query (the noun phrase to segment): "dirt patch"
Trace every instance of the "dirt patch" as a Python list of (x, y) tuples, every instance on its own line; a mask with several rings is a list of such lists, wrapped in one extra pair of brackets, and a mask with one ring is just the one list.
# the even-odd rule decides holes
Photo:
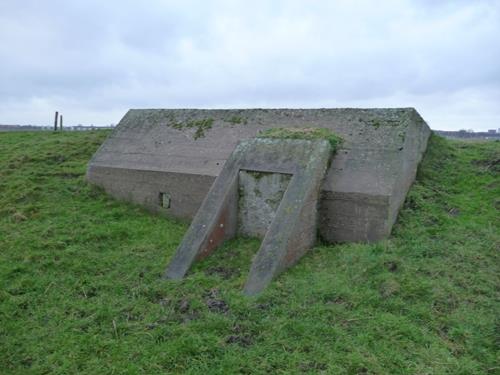
[(383, 298), (388, 298), (396, 294), (400, 291), (400, 285), (397, 281), (393, 280), (388, 280), (384, 282), (383, 282), (380, 288), (380, 293)]
[(222, 299), (220, 297), (220, 293), (218, 289), (211, 289), (211, 290), (207, 292), (204, 296), (206, 305), (210, 311), (215, 313), (222, 314), (227, 314), (229, 311), (229, 307), (226, 302)]
[(246, 336), (238, 335), (231, 335), (226, 338), (226, 343), (229, 344), (236, 344), (243, 347), (247, 347), (251, 345), (252, 341), (250, 337)]
[(240, 276), (240, 271), (236, 269), (227, 268), (220, 266), (216, 266), (218, 267), (211, 267), (205, 270), (205, 274), (209, 275), (210, 276), (214, 275), (218, 276), (223, 279), (226, 280), (236, 277)]
[(65, 179), (79, 178), (79, 177), (83, 176), (83, 173), (79, 172), (57, 172), (53, 174), (54, 176), (59, 177)]
[(242, 347), (247, 347), (253, 344), (254, 340), (253, 336), (249, 333), (244, 331), (246, 330), (241, 326), (237, 324), (233, 327), (232, 332), (232, 334), (227, 337), (225, 341), (228, 344), (234, 344), (238, 345)]
[(342, 296), (336, 295), (332, 295), (328, 296), (325, 296), (323, 300), (326, 304), (333, 305), (337, 305), (342, 306), (349, 310), (353, 308), (354, 304)]
[(179, 304), (177, 308), (177, 310), (178, 312), (183, 314), (189, 311), (190, 307), (190, 304), (188, 300), (186, 299), (182, 299)]
[(166, 323), (174, 321), (184, 324), (188, 323), (199, 318), (199, 312), (192, 307), (190, 302), (187, 298), (183, 298), (179, 300), (172, 300), (168, 298), (162, 298), (158, 301), (160, 305), (165, 308), (168, 313), (156, 321), (146, 326), (147, 329), (153, 329)]
[(479, 167), (483, 172), (487, 172), (500, 173), (500, 157), (499, 153), (496, 153), (485, 159), (474, 160), (473, 159), (472, 164)]
[(44, 159), (50, 162), (57, 163), (57, 164), (65, 162), (67, 159), (66, 155), (56, 154), (54, 155), (49, 155)]
[(28, 218), (23, 214), (19, 212), (16, 212), (12, 214), (12, 219), (17, 223), (19, 223), (27, 220)]
[(493, 182), (487, 185), (486, 188), (487, 189), (492, 190), (497, 188), (500, 187), (500, 181), (493, 181)]
[(328, 367), (327, 364), (314, 361), (310, 361), (312, 362), (302, 363), (299, 365), (299, 369), (303, 372), (309, 372), (326, 371)]
[(274, 305), (270, 302), (265, 302), (267, 303), (260, 303), (256, 305), (256, 308), (261, 311), (265, 311), (270, 310), (273, 306)]
[(394, 261), (388, 261), (384, 263), (384, 264), (389, 271), (392, 272), (396, 272), (398, 269), (398, 263)]

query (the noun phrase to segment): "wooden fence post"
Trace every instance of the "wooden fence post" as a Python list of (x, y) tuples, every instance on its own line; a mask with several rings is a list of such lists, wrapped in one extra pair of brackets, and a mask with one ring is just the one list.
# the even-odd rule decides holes
[(57, 131), (58, 117), (58, 111), (55, 112), (54, 127), (54, 131)]

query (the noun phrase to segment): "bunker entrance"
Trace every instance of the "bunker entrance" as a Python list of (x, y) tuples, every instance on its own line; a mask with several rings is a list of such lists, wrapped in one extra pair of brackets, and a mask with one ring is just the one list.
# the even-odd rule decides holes
[(233, 152), (205, 198), (184, 238), (173, 257), (165, 273), (165, 278), (182, 279), (195, 260), (205, 258), (226, 241), (239, 235), (262, 238), (262, 243), (252, 263), (245, 286), (244, 292), (249, 295), (257, 294), (266, 287), (276, 275), (299, 260), (316, 241), (317, 223), (317, 208), (320, 189), (332, 151), (330, 143), (324, 140), (282, 139), (258, 138), (240, 142)]
[(245, 237), (256, 237), (262, 239), (265, 235), (275, 218), (277, 210), (290, 181), (292, 175), (288, 174), (241, 170), (240, 169), (238, 179), (238, 234)]

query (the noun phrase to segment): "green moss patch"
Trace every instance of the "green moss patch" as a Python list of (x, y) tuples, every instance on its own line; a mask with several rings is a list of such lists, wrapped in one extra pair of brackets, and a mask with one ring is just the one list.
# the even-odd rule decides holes
[(311, 127), (309, 128), (274, 128), (266, 130), (262, 132), (258, 136), (258, 138), (269, 138), (290, 139), (294, 139), (315, 140), (322, 139), (327, 140), (330, 144), (334, 151), (342, 141), (342, 138), (341, 138), (329, 129), (321, 128), (315, 128)]
[(224, 121), (231, 123), (233, 125), (246, 125), (247, 123), (247, 119), (240, 116), (233, 116), (229, 118)]
[(182, 122), (176, 122), (174, 119), (169, 125), (175, 129), (180, 130), (185, 129), (189, 129), (193, 128), (196, 129), (194, 135), (194, 140), (201, 138), (205, 136), (205, 132), (212, 128), (214, 120), (213, 118), (205, 118), (207, 119), (194, 120)]

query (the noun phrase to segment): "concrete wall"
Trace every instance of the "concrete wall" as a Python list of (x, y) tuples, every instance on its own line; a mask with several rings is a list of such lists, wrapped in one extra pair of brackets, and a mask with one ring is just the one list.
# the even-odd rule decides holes
[(290, 181), (291, 175), (279, 173), (263, 173), (252, 171), (241, 170), (239, 173), (239, 180), (238, 229), (238, 233), (243, 236), (263, 238), (274, 219), (279, 205)]
[[(239, 140), (254, 138), (262, 130), (278, 127), (318, 127), (331, 129), (343, 138), (344, 142), (333, 159), (322, 187), (319, 224), (321, 237), (330, 242), (343, 241), (376, 241), (387, 237), (397, 217), (397, 213), (415, 176), (416, 169), (425, 149), (430, 132), (428, 126), (413, 108), (397, 109), (260, 109), (238, 110), (130, 110), (90, 162), (87, 174), (88, 180), (103, 187), (113, 196), (140, 204), (153, 211), (189, 220), (193, 217), (214, 180)], [(167, 192), (171, 197), (171, 206), (167, 210), (159, 204), (159, 192)]]

